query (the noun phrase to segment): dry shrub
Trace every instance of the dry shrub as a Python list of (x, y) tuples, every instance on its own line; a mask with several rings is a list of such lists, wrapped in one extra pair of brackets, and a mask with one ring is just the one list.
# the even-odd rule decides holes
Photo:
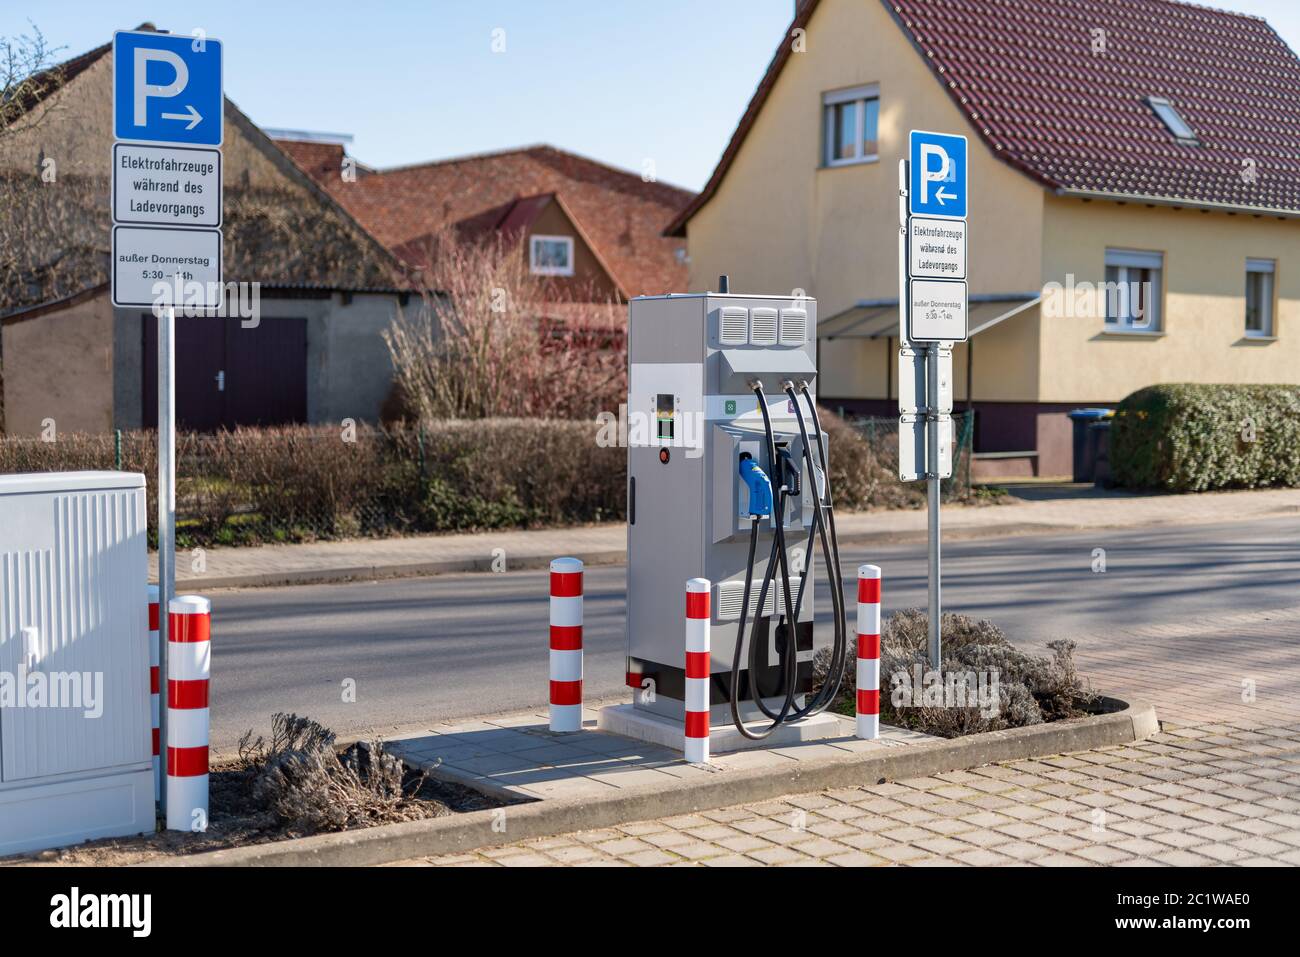
[(823, 408), (818, 411), (828, 442), (828, 454), (835, 505), (842, 510), (861, 510), (887, 508), (915, 508), (925, 504), (925, 483), (903, 483), (899, 480), (897, 464), (897, 434), (887, 432), (870, 440), (856, 427), (834, 413)]
[[(1001, 630), (990, 621), (957, 614), (942, 615), (943, 674), (990, 673), (997, 675), (999, 701), (990, 715), (977, 707), (913, 705), (910, 695), (895, 705), (892, 694), (896, 675), (914, 676), (916, 667), (928, 672), (928, 615), (918, 608), (896, 612), (882, 627), (880, 661), (881, 688), (880, 705), (881, 722), (947, 738), (1087, 715), (1097, 696), (1080, 680), (1073, 658), (1075, 643), (1064, 639), (1048, 643), (1052, 658), (1029, 654), (1016, 648)], [(856, 693), (856, 660), (851, 654), (846, 661), (838, 701), (840, 709), (851, 714)], [(819, 687), (829, 675), (830, 649), (821, 649), (814, 660), (814, 681)]]
[(428, 807), (412, 800), (425, 781), (423, 775), (409, 775), (400, 759), (385, 752), (381, 741), (367, 742), (340, 755), (335, 746), (335, 733), (312, 720), (292, 714), (275, 713), (270, 744), (246, 731), (238, 746), (242, 762), (253, 772), (252, 798), (271, 812), (286, 829), (298, 833), (333, 831), (428, 817)]
[(284, 427), (217, 433), (211, 474), (222, 476), (251, 501), (264, 519), (283, 529), (310, 528), (322, 537), (349, 537), (362, 533), (361, 510), (382, 490), (389, 448), (384, 434), (360, 429), (346, 442), (341, 430), (333, 428)]
[(418, 421), (511, 417), (592, 419), (599, 411), (616, 410), (626, 396), (625, 309), (592, 289), (531, 273), (522, 236), (470, 238), (448, 229), (426, 238), (405, 251), (404, 258), (417, 263), (421, 285), (439, 290), (424, 296), (418, 308), (403, 311), (384, 334), (395, 369), (395, 388), (385, 414)]
[[(508, 528), (536, 528), (623, 520), (626, 513), (626, 450), (601, 439), (604, 426), (595, 419), (497, 419), (429, 420), (382, 429), (359, 427), (352, 433), (330, 425), (246, 428), (209, 434), (177, 433), (178, 546), (226, 545)], [(923, 484), (900, 485), (885, 451), (895, 439), (891, 434), (870, 440), (830, 411), (822, 410), (821, 417), (829, 438), (831, 481), (836, 504), (842, 511), (907, 506), (915, 495), (923, 502)], [(0, 473), (115, 468), (114, 435), (59, 433), (53, 443), (34, 438), (0, 437)], [(121, 468), (146, 475), (150, 540), (156, 541), (156, 437), (152, 431), (121, 432)]]
[(593, 422), (483, 420), (440, 423), (425, 430), (426, 487), (422, 520), (426, 527), (442, 529), (475, 529), (509, 527), (535, 527), (617, 520), (625, 516), (626, 451), (597, 444), (598, 426)]

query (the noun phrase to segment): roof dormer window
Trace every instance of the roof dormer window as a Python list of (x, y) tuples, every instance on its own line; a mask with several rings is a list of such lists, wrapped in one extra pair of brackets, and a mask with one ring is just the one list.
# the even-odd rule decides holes
[(1149, 96), (1146, 100), (1155, 113), (1179, 142), (1186, 144), (1197, 144), (1198, 140), (1195, 132), (1178, 111), (1169, 99), (1161, 97)]

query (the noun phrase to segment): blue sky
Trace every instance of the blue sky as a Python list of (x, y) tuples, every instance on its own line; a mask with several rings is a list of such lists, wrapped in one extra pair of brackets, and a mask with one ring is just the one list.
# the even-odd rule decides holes
[[(177, 33), (200, 27), (226, 42), (226, 94), (262, 126), (345, 132), (355, 137), (350, 151), (362, 162), (384, 167), (545, 141), (638, 172), (649, 158), (663, 180), (698, 190), (708, 177), (791, 18), (794, 0), (372, 0), (302, 4), (168, 0), (6, 0), (0, 12), (0, 37), (29, 32), (29, 20), (69, 57), (107, 41), (113, 30), (149, 21)], [(1293, 48), (1300, 48), (1300, 4), (1293, 0), (1223, 0), (1219, 5), (1268, 18)], [(505, 52), (493, 53), (493, 30), (504, 30)]]

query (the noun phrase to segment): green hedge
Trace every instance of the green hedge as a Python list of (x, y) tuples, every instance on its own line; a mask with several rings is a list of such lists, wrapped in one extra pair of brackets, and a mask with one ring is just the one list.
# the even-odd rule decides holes
[(1171, 384), (1144, 388), (1121, 401), (1113, 421), (1110, 439), (1110, 464), (1115, 483), (1132, 488), (1188, 492), (1216, 489), (1300, 485), (1300, 386)]

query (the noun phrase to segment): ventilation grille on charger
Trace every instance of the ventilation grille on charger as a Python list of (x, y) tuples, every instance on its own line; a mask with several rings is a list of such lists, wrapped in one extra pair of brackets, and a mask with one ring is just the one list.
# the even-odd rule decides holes
[(751, 311), (750, 343), (754, 345), (776, 345), (778, 336), (777, 310), (765, 308), (756, 308)]
[[(729, 581), (718, 584), (717, 609), (716, 617), (720, 621), (739, 620), (744, 587), (744, 581)], [(769, 592), (764, 608), (764, 617), (771, 617), (775, 612), (777, 595), (782, 593), (779, 577), (769, 588)], [(752, 621), (758, 604), (758, 598), (762, 583), (762, 578), (752, 581), (749, 603), (748, 621)], [(800, 579), (793, 575), (790, 580), (791, 593), (792, 599), (797, 593)], [(784, 608), (784, 598), (781, 603)]]
[(741, 307), (722, 307), (721, 312), (719, 341), (726, 345), (745, 345), (748, 340), (748, 310)]
[(782, 345), (804, 345), (807, 335), (807, 312), (802, 309), (787, 309), (780, 312), (780, 341)]

